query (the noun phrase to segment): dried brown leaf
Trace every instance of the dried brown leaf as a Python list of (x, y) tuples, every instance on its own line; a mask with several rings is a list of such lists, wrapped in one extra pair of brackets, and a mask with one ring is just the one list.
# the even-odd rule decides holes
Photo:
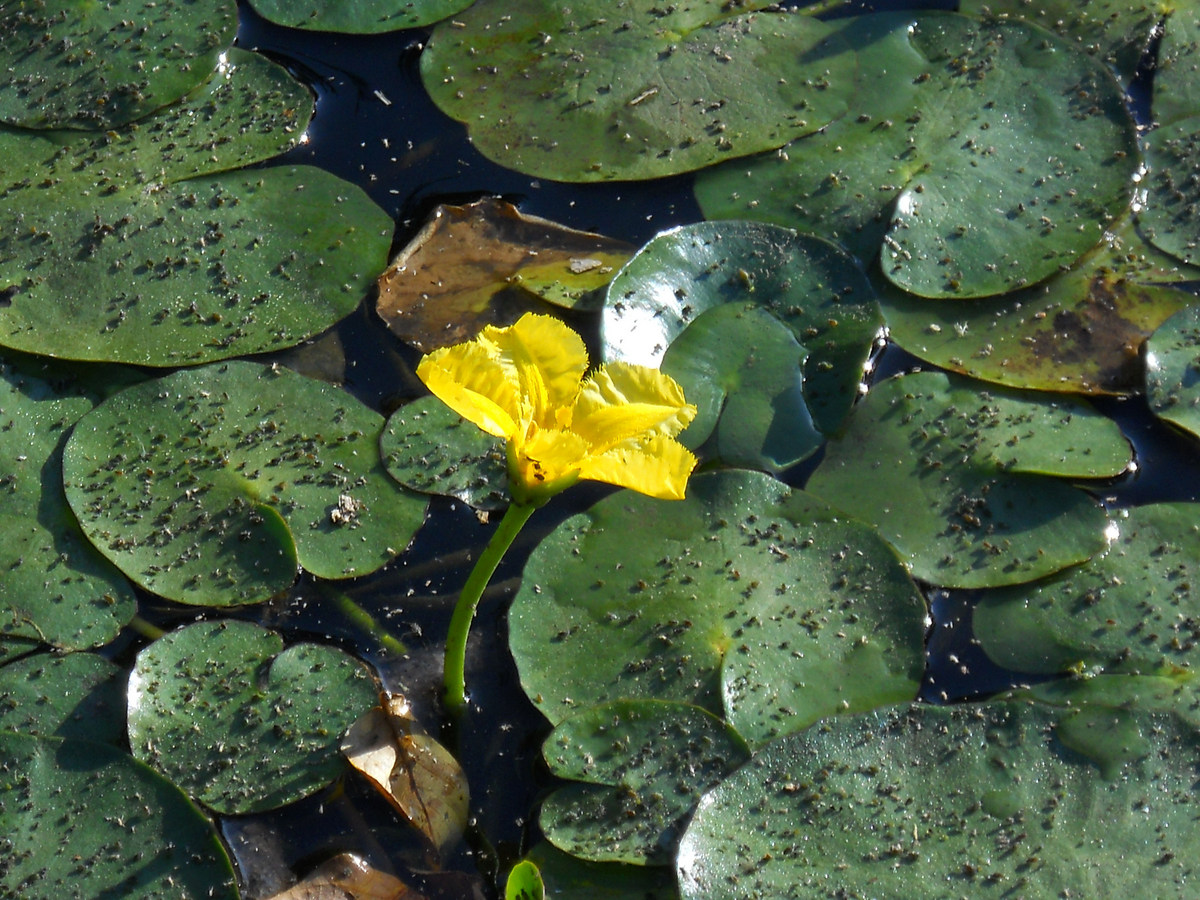
[(372, 782), (426, 839), (439, 856), (444, 856), (461, 838), (469, 811), (468, 783), (461, 767), (450, 752), (427, 734), (416, 721), (406, 700), (399, 695), (385, 695), (380, 704), (352, 726), (343, 741), (342, 750), (351, 764)]
[(463, 206), (439, 205), (419, 234), (402, 250), (379, 279), (378, 313), (396, 335), (424, 352), (473, 338), (486, 324), (508, 326), (527, 311), (544, 311), (544, 301), (572, 309), (583, 309), (633, 252), (633, 246), (599, 235), (570, 229), (541, 218), (523, 215), (513, 205), (494, 197)]
[(288, 889), (273, 896), (269, 900), (424, 900), (423, 896), (415, 891), (393, 876), (373, 868), (360, 858), (352, 854), (346, 853), (328, 860), (312, 872), (307, 878)]

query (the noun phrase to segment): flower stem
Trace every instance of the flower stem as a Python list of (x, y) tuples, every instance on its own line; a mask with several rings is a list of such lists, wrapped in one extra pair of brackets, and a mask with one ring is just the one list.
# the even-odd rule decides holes
[(407, 655), (407, 647), (384, 627), (365, 609), (346, 593), (336, 590), (332, 592), (332, 604), (355, 626), (370, 635), (385, 651), (398, 656)]
[(447, 636), (444, 663), (444, 702), (449, 712), (457, 717), (466, 705), (465, 660), (468, 633), (482, 595), (498, 565), (537, 505), (513, 502), (508, 508), (496, 530), (476, 562), (463, 587), (453, 612)]
[(156, 640), (166, 634), (165, 630), (135, 614), (132, 619), (128, 622), (128, 626), (138, 634), (150, 640)]

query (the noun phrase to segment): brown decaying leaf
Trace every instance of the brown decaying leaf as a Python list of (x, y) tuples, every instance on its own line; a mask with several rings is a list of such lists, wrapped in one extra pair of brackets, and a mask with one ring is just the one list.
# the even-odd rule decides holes
[(393, 876), (375, 869), (353, 854), (345, 853), (326, 861), (301, 882), (282, 892), (272, 896), (269, 900), (424, 900), (423, 896), (414, 891)]
[(461, 839), (469, 811), (469, 796), (466, 776), (451, 753), (425, 733), (412, 716), (410, 706), (402, 696), (384, 694), (380, 706), (370, 711), (351, 727), (343, 741), (342, 750), (349, 762), (374, 784), (427, 840), (439, 856), (444, 856)]
[(593, 292), (603, 287), (632, 254), (633, 246), (604, 236), (570, 229), (542, 218), (522, 215), (512, 204), (492, 197), (463, 206), (439, 205), (419, 234), (400, 252), (380, 278), (377, 311), (394, 334), (423, 352), (472, 339), (486, 324), (508, 326), (527, 311), (545, 311), (544, 302), (579, 310), (601, 301)]

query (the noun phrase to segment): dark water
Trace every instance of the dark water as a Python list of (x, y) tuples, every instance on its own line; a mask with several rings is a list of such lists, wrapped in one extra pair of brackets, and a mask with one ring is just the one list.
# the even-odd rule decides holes
[[(474, 150), (462, 126), (446, 118), (427, 98), (418, 75), (418, 58), (427, 33), (420, 30), (370, 37), (314, 34), (270, 25), (243, 5), (238, 43), (283, 63), (315, 91), (318, 109), (304, 142), (285, 161), (317, 165), (363, 187), (397, 222), (394, 250), (404, 245), (436, 204), (500, 195), (534, 215), (641, 244), (663, 229), (701, 219), (686, 175), (645, 183), (565, 185), (533, 179), (495, 165)], [(477, 708), (454, 738), (471, 781), (477, 825), (471, 847), (451, 865), (480, 876), (472, 887), (485, 891), (524, 850), (536, 832), (527, 820), (548, 783), (538, 753), (547, 727), (523, 696), (506, 645), (504, 609), (528, 551), (559, 521), (603, 496), (605, 488), (587, 485), (540, 511), (498, 572), (473, 629), (467, 678)], [(385, 655), (333, 609), (326, 588), (307, 580), (287, 600), (265, 610), (266, 623), (297, 634), (324, 634), (376, 663), (387, 686), (407, 694), (428, 722), (435, 723), (441, 647), (454, 595), (491, 530), (463, 506), (437, 500), (430, 521), (401, 562), (346, 591), (407, 644), (411, 652), (400, 661)], [(421, 868), (413, 840), (391, 810), (360, 784), (348, 783), (344, 791), (319, 796), (279, 814), (227, 822), (226, 833), (252, 878), (268, 883), (280, 863), (295, 866), (338, 847)], [(1151, 415), (1142, 400), (1103, 400), (1101, 408), (1119, 421), (1137, 451), (1137, 471), (1093, 488), (1104, 503), (1117, 506), (1200, 497), (1194, 442), (1172, 433)], [(971, 593), (933, 591), (928, 670), (922, 696), (933, 703), (980, 696), (1021, 683), (1021, 677), (994, 667), (979, 651), (970, 634)], [(417, 356), (392, 337), (370, 309), (369, 304), (337, 328), (346, 358), (346, 386), (370, 405), (386, 413), (421, 390), (410, 372)], [(889, 345), (876, 360), (875, 379), (919, 366), (917, 360)], [(955, 8), (954, 2), (857, 4), (849, 11), (889, 8)], [(447, 886), (434, 879), (423, 886), (429, 895), (468, 896), (460, 882)], [(788, 482), (800, 487), (814, 462), (789, 473)], [(1143, 82), (1135, 88), (1143, 109), (1147, 94)]]

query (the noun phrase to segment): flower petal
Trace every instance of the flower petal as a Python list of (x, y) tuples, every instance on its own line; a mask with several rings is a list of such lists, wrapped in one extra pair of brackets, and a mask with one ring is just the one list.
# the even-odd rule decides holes
[(529, 404), (533, 420), (546, 428), (558, 424), (557, 410), (571, 405), (577, 394), (588, 364), (585, 344), (579, 335), (559, 320), (551, 316), (526, 313), (512, 326), (506, 328), (486, 327), (477, 339), (505, 370), (505, 377), (519, 385), (522, 398)]
[(529, 415), (522, 403), (518, 384), (509, 367), (497, 360), (488, 348), (474, 341), (435, 350), (423, 357), (417, 368), (417, 374), (433, 394), (462, 416), (494, 437), (511, 438), (521, 429), (519, 423)]
[(696, 407), (686, 403), (682, 389), (673, 379), (656, 369), (638, 365), (617, 362), (601, 367), (584, 381), (574, 407), (570, 428), (590, 442), (595, 452), (602, 452), (609, 447), (635, 437), (656, 435), (675, 436), (696, 416)]
[(572, 433), (555, 430), (542, 430), (535, 427), (528, 440), (521, 442), (516, 448), (520, 471), (518, 475), (527, 487), (535, 488), (545, 483), (557, 481), (579, 470), (589, 447), (584, 439)]
[(612, 448), (601, 454), (585, 458), (580, 467), (580, 477), (604, 482), (627, 488), (661, 499), (683, 499), (688, 479), (696, 463), (695, 456), (670, 436), (656, 435), (645, 440), (628, 442)]

